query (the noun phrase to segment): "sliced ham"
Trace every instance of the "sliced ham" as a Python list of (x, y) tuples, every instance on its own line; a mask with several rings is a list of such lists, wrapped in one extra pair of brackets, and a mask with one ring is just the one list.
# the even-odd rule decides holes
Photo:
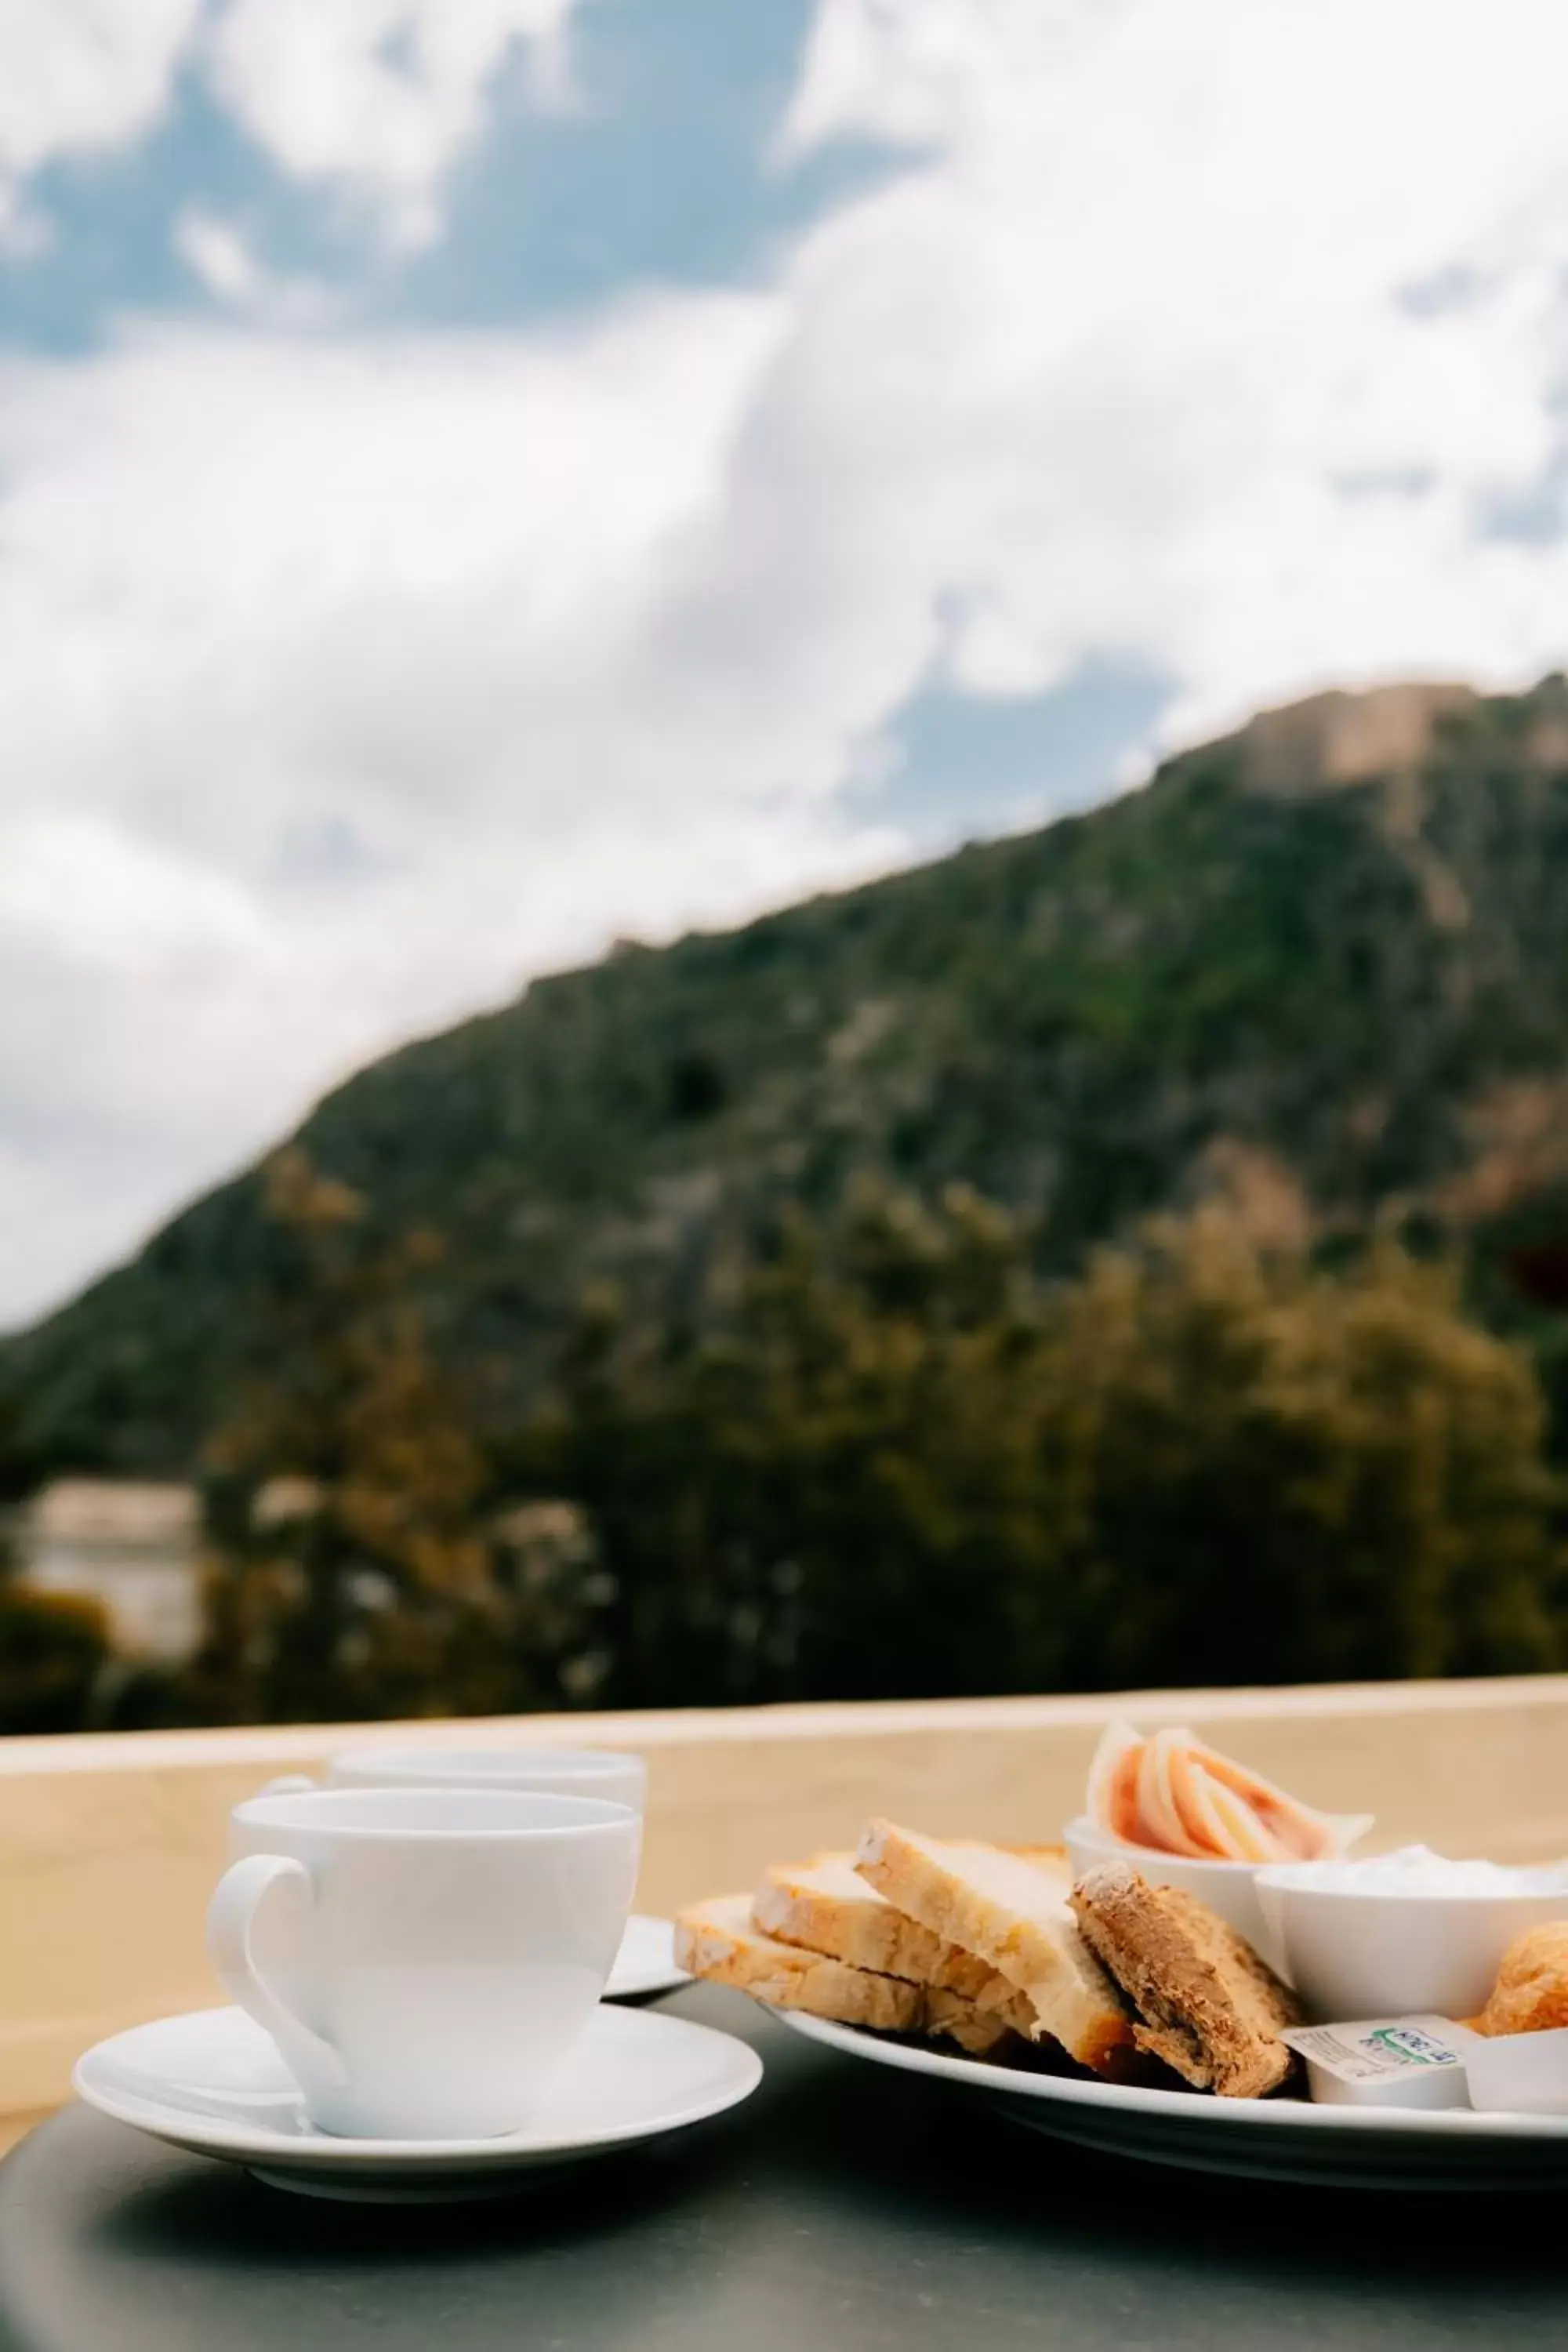
[(1195, 1859), (1255, 1864), (1341, 1856), (1371, 1824), (1370, 1817), (1337, 1817), (1316, 1812), (1252, 1771), (1205, 1745), (1187, 1729), (1167, 1729), (1146, 1738), (1127, 1724), (1114, 1724), (1103, 1735), (1090, 1769), (1086, 1811), (1101, 1830), (1128, 1845)]

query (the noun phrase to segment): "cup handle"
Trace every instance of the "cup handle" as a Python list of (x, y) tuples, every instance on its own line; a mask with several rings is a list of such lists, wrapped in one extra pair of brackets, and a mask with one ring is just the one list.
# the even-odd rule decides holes
[(268, 1782), (257, 1792), (258, 1796), (266, 1798), (318, 1792), (320, 1784), (306, 1773), (293, 1773), (277, 1777)]
[(340, 2052), (300, 2018), (268, 1982), (256, 1966), (249, 1946), (253, 1924), (270, 1890), (285, 1882), (292, 1883), (309, 1907), (314, 1895), (310, 1875), (304, 1864), (291, 1856), (258, 1853), (235, 1863), (219, 1881), (209, 1905), (206, 1927), (206, 1948), (218, 1978), (233, 2000), (271, 2036), (308, 2098), (345, 2087), (346, 2071)]

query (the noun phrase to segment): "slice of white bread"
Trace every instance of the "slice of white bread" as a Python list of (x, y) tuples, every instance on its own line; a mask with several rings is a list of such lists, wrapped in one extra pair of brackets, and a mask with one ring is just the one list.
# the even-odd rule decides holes
[(1031, 2035), (1034, 2016), (1025, 1998), (1008, 1989), (1008, 1999), (994, 2008), (981, 2007), (960, 1993), (940, 1987), (926, 1988), (925, 2032), (931, 2036), (950, 2039), (971, 2057), (1001, 2061), (1014, 2054), (1024, 2055)]
[(734, 1895), (711, 1898), (679, 1914), (676, 1919), (675, 1963), (697, 1978), (738, 1988), (773, 2006), (799, 2010), (829, 2020), (886, 2031), (920, 2032), (927, 2011), (923, 1990), (917, 1985), (773, 1939), (752, 1924), (750, 1895)]
[(737, 1988), (774, 2007), (793, 2009), (847, 2024), (950, 2038), (971, 2055), (1001, 2059), (1029, 2032), (1030, 2011), (1016, 1994), (992, 2010), (983, 2010), (952, 1989), (923, 1987), (778, 1941), (763, 1933), (751, 1919), (749, 1897), (731, 1895), (710, 1899), (680, 1914), (676, 1920), (676, 1962), (695, 1977)]
[(1068, 1906), (1071, 1871), (1055, 1850), (1013, 1851), (982, 1843), (932, 1839), (878, 1818), (864, 1832), (856, 1857), (857, 1870), (888, 1900), (931, 1932), (986, 1961), (1025, 1997), (1032, 2017), (1031, 2036), (1051, 2035), (1081, 2064), (1099, 2070), (1113, 2067), (1132, 2042), (1132, 2023), (1122, 1995), (1083, 1939)]
[(826, 1853), (804, 1863), (774, 1864), (766, 1872), (752, 1898), (752, 1916), (758, 1928), (779, 1940), (918, 1984), (946, 1989), (989, 2008), (1004, 2004), (1014, 1990), (985, 1961), (944, 1941), (890, 1904), (858, 1874), (852, 1853)]

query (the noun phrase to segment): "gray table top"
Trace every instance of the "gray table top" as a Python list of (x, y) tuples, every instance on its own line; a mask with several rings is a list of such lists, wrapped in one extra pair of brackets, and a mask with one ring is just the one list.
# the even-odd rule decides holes
[(1560, 2198), (1372, 2196), (1235, 2182), (1090, 2156), (1017, 2129), (964, 2091), (857, 2063), (791, 2035), (739, 1995), (694, 1987), (671, 1998), (668, 2008), (740, 2033), (763, 2053), (767, 2078), (752, 2102), (682, 2139), (559, 2175), (513, 2200), (460, 2207), (392, 2210), (325, 2203), (269, 2189), (232, 2168), (174, 2152), (77, 2106), (45, 2123), (0, 2167), (0, 2352), (481, 2352), (521, 2346), (533, 2352), (973, 2352), (974, 2346), (1058, 2345), (1076, 2352), (1321, 2352), (1321, 2347), (1537, 2347), (1561, 2337), (1568, 2319)]

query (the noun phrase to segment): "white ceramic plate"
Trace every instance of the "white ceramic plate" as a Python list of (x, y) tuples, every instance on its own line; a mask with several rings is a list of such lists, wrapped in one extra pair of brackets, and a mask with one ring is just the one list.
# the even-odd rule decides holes
[(781, 2010), (779, 2021), (798, 2033), (865, 2062), (936, 2077), (985, 2093), (1013, 2121), (1099, 2151), (1215, 2173), (1365, 2189), (1521, 2189), (1568, 2186), (1568, 2116), (1321, 2107), (1300, 2100), (1224, 2101), (1195, 2093), (1132, 2087), (1016, 2071)]
[(674, 1927), (672, 1920), (634, 1914), (628, 1918), (622, 1944), (606, 1986), (605, 1999), (614, 2000), (636, 2000), (674, 1989), (689, 1981), (688, 1976), (674, 1962)]
[(441, 2141), (349, 2139), (319, 2132), (306, 2117), (300, 2095), (268, 2036), (236, 2007), (193, 2012), (134, 2028), (97, 2045), (79, 2062), (73, 2080), (79, 2096), (100, 2111), (181, 2148), (242, 2165), (279, 2187), (353, 2200), (426, 2201), (503, 2193), (522, 2170), (578, 2161), (689, 2126), (741, 2102), (757, 2087), (763, 2065), (753, 2050), (731, 2035), (677, 2018), (601, 2006), (550, 2088), (529, 2129), (500, 2138)]

